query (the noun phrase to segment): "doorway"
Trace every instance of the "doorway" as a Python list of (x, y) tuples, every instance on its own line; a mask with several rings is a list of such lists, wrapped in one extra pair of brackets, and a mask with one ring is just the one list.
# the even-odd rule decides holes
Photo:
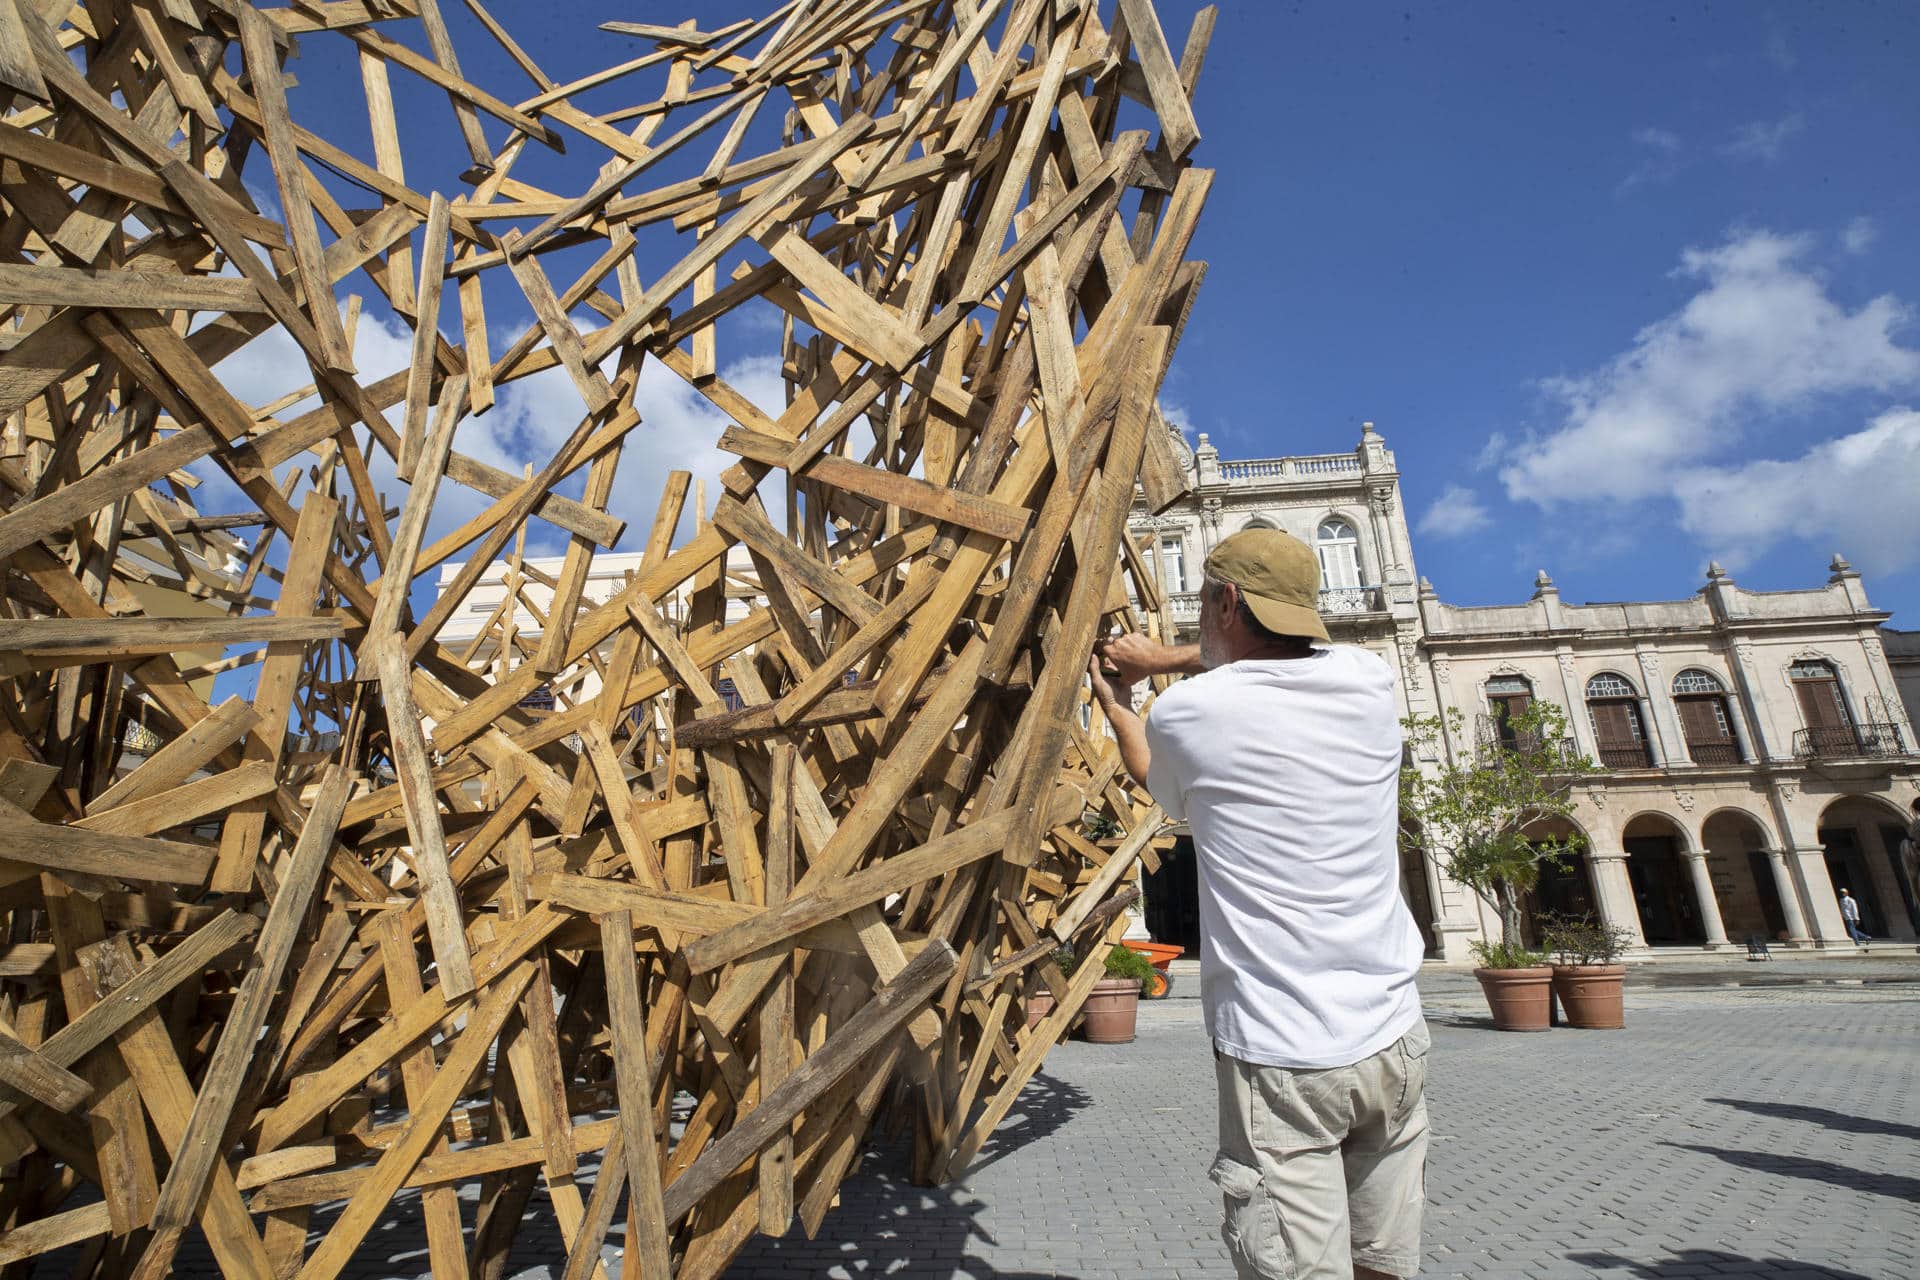
[(1142, 885), (1146, 898), (1144, 915), (1149, 935), (1153, 941), (1183, 947), (1187, 956), (1198, 957), (1200, 947), (1199, 907), (1197, 861), (1191, 836), (1180, 836), (1161, 857), (1159, 870), (1143, 875)]
[(1678, 852), (1678, 840), (1672, 835), (1627, 836), (1622, 842), (1627, 856), (1627, 868), (1645, 939), (1649, 945), (1704, 945), (1706, 934)]

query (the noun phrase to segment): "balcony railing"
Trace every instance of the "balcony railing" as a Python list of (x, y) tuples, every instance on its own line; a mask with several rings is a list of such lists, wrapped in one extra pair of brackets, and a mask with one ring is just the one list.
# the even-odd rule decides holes
[(1742, 756), (1737, 743), (1722, 740), (1687, 742), (1688, 756), (1695, 765), (1714, 766), (1736, 765), (1742, 763)]
[(1360, 587), (1323, 589), (1319, 594), (1318, 611), (1323, 614), (1348, 614), (1384, 611), (1383, 591), (1377, 585)]
[[(1330, 616), (1384, 612), (1387, 608), (1384, 591), (1380, 586), (1329, 589), (1319, 592), (1318, 612)], [(1175, 622), (1192, 623), (1197, 621), (1200, 611), (1200, 597), (1198, 592), (1173, 592), (1167, 596), (1168, 607)]]
[(1603, 743), (1598, 746), (1599, 763), (1605, 769), (1645, 769), (1653, 767), (1652, 756), (1646, 743)]
[(1483, 766), (1498, 767), (1509, 758), (1506, 751), (1528, 759), (1528, 767), (1543, 772), (1552, 772), (1556, 765), (1571, 765), (1580, 755), (1578, 746), (1572, 739), (1562, 736), (1545, 738), (1533, 733), (1520, 732), (1502, 733), (1495, 731), (1481, 734), (1477, 743), (1478, 759)]
[(1794, 752), (1797, 757), (1808, 759), (1892, 759), (1910, 754), (1899, 724), (1887, 722), (1875, 722), (1797, 730), (1794, 739)]

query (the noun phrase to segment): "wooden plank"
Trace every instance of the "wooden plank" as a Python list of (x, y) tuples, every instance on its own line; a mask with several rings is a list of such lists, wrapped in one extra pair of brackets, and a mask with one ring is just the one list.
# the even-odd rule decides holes
[(243, 279), (185, 275), (173, 276), (131, 271), (46, 265), (20, 266), (0, 264), (0, 295), (11, 303), (80, 308), (130, 307), (231, 312), (262, 312), (266, 309), (256, 286)]
[(355, 369), (334, 300), (307, 188), (305, 167), (293, 136), (275, 42), (267, 20), (249, 5), (239, 10), (239, 33), (254, 96), (262, 114), (262, 128), (291, 241), (296, 270), (306, 294), (307, 310), (319, 338), (320, 352), (327, 367), (350, 375)]
[(606, 967), (609, 1023), (619, 1093), (621, 1129), (630, 1197), (630, 1235), (638, 1244), (637, 1256), (642, 1274), (670, 1275), (670, 1221), (663, 1197), (658, 1137), (653, 1127), (653, 1091), (639, 991), (632, 918), (624, 911), (610, 911), (601, 918), (601, 947)]
[(187, 618), (127, 618), (107, 620), (43, 618), (31, 619), (0, 619), (0, 651), (39, 655), (107, 655), (120, 660), (142, 654), (177, 652), (206, 646), (254, 644), (289, 641), (302, 643), (342, 638), (345, 626), (337, 619), (257, 617), (215, 621)]
[(418, 312), (407, 375), (401, 449), (396, 466), (401, 479), (413, 483), (420, 448), (426, 437), (439, 334), (438, 325), (450, 225), (450, 206), (438, 191), (432, 194), (425, 228), (416, 301)]
[(5, 857), (10, 861), (48, 869), (54, 873), (73, 872), (132, 881), (198, 885), (205, 880), (213, 862), (213, 851), (203, 846), (149, 838), (99, 833), (76, 827), (31, 822), (0, 813), (0, 841), (4, 841)]

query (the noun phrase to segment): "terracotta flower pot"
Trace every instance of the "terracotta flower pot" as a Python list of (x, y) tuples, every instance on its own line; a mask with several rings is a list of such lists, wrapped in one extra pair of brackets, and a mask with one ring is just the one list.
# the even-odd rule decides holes
[(1549, 1029), (1550, 998), (1553, 969), (1548, 966), (1503, 969), (1479, 968), (1474, 971), (1488, 1002), (1496, 1029), (1512, 1031), (1544, 1031)]
[(1043, 985), (1029, 997), (1027, 1002), (1026, 1025), (1030, 1030), (1052, 1011), (1055, 1001), (1052, 991)]
[(1553, 967), (1552, 986), (1570, 1026), (1585, 1029), (1624, 1029), (1623, 983), (1626, 967), (1622, 964)]
[(1092, 1043), (1128, 1043), (1135, 1038), (1140, 983), (1137, 979), (1121, 978), (1106, 978), (1096, 983), (1083, 1008), (1085, 1038)]

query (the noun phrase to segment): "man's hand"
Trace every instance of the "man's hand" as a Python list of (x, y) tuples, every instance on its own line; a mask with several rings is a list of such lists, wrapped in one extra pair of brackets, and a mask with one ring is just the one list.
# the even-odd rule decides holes
[(1140, 680), (1156, 675), (1196, 673), (1201, 670), (1198, 645), (1165, 646), (1137, 632), (1099, 640), (1095, 646), (1095, 658), (1119, 672), (1119, 682), (1129, 688)]
[(1133, 681), (1109, 675), (1103, 671), (1103, 660), (1097, 653), (1089, 663), (1089, 676), (1093, 693), (1101, 707), (1119, 750), (1123, 766), (1134, 780), (1144, 786), (1147, 780), (1151, 758), (1143, 721), (1133, 709), (1132, 700)]
[(1132, 706), (1132, 692), (1136, 679), (1127, 679), (1122, 668), (1121, 674), (1109, 675), (1104, 669), (1103, 659), (1097, 652), (1089, 663), (1089, 675), (1092, 693), (1096, 699), (1109, 714), (1115, 706), (1130, 710)]

